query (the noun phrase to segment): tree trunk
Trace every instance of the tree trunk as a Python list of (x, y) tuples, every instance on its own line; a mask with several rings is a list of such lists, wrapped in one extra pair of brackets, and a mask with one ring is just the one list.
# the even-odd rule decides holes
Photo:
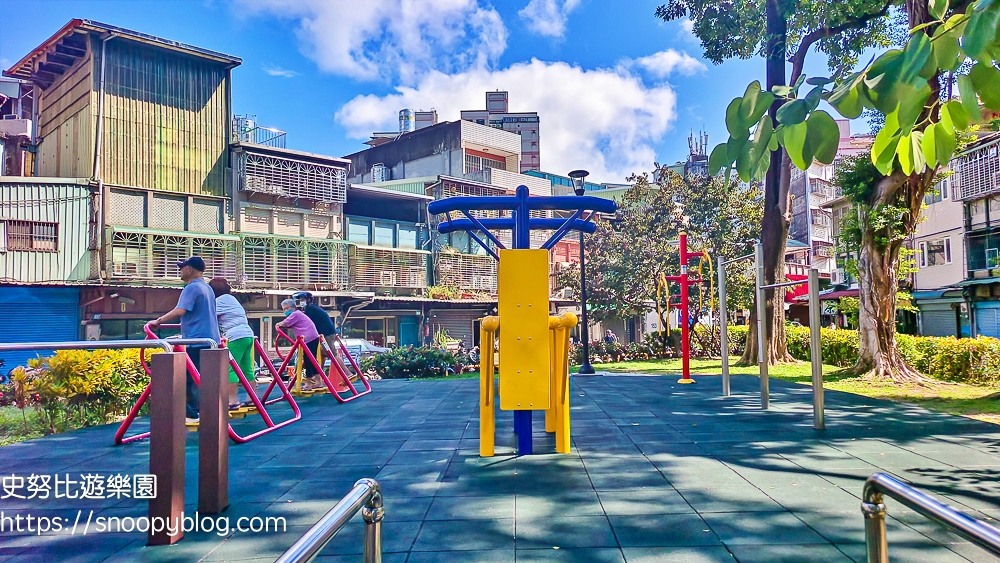
[(852, 372), (874, 379), (903, 383), (923, 382), (926, 378), (909, 366), (899, 353), (896, 341), (896, 296), (898, 281), (897, 273), (899, 262), (899, 243), (894, 243), (884, 249), (876, 247), (875, 234), (871, 229), (863, 229), (858, 262), (859, 290), (859, 358)]
[[(789, 188), (791, 163), (784, 149), (771, 152), (769, 166), (764, 183), (764, 211), (761, 228), (761, 240), (763, 245), (764, 277), (765, 285), (784, 281), (784, 259), (787, 236), (790, 224), (789, 215)], [(787, 23), (777, 0), (767, 0), (766, 7), (767, 42), (766, 51), (766, 88), (769, 92), (773, 87), (786, 84), (786, 47)], [(768, 351), (768, 363), (772, 364), (794, 360), (787, 352), (785, 328), (784, 291), (765, 290), (766, 309), (766, 323), (769, 338)], [(744, 353), (738, 365), (753, 365), (758, 362), (756, 308), (751, 312), (749, 329)], [(776, 113), (782, 102), (779, 98), (768, 111), (772, 119), (776, 121)]]

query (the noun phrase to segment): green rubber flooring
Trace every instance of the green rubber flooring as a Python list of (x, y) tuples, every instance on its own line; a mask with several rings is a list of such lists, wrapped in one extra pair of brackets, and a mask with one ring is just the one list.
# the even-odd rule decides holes
[[(146, 547), (143, 532), (81, 533), (87, 519), (144, 516), (146, 502), (133, 499), (19, 499), (6, 494), (13, 477), (102, 475), (146, 473), (148, 466), (148, 442), (112, 447), (115, 426), (92, 428), (1, 448), (0, 525), (13, 516), (60, 518), (67, 522), (59, 533), (0, 532), (0, 561), (273, 561), (362, 477), (375, 477), (383, 488), (386, 503), (383, 542), (385, 563), (554, 561), (699, 563), (862, 562), (866, 556), (859, 496), (864, 478), (877, 471), (890, 472), (979, 519), (1000, 518), (1000, 427), (905, 405), (827, 391), (827, 431), (812, 430), (811, 389), (772, 380), (771, 410), (759, 410), (757, 377), (733, 377), (733, 397), (721, 398), (719, 377), (700, 377), (696, 385), (680, 386), (668, 377), (574, 377), (572, 386), (573, 452), (558, 456), (539, 413), (535, 413), (535, 455), (514, 457), (511, 413), (498, 412), (496, 457), (478, 458), (478, 381), (373, 381), (374, 393), (349, 404), (338, 404), (328, 395), (301, 400), (304, 420), (230, 450), (230, 526), (241, 517), (284, 518), (283, 533), (190, 532), (175, 546)], [(891, 500), (887, 501), (890, 558), (900, 562), (1000, 561)], [(359, 515), (326, 547), (318, 561), (361, 561), (362, 527)], [(197, 501), (197, 438), (189, 434), (186, 501), (189, 514)], [(259, 428), (259, 420), (237, 421), (237, 429)], [(280, 420), (289, 411), (275, 408), (271, 416)], [(80, 514), (76, 534), (69, 530)]]

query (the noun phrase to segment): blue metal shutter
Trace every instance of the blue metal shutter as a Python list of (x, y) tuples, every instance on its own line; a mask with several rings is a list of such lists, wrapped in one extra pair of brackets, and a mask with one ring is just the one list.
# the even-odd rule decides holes
[[(45, 341), (59, 341), (78, 340), (79, 322), (79, 288), (23, 287), (7, 287), (0, 288), (0, 310), (4, 319), (0, 323), (0, 342), (7, 343)], [(17, 366), (26, 364), (27, 360), (45, 352), (12, 352), (0, 354), (0, 359), (4, 360), (4, 373)]]
[(986, 303), (976, 303), (975, 317), (978, 336), (987, 336), (996, 338), (1000, 338), (1000, 302), (988, 302)]

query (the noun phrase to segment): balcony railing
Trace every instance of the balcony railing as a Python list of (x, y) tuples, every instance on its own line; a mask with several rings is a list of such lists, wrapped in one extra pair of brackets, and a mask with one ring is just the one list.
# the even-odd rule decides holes
[(247, 287), (296, 288), (312, 288), (327, 287), (333, 289), (347, 289), (350, 285), (348, 244), (340, 241), (259, 235), (240, 235), (240, 283)]
[(419, 289), (427, 287), (427, 258), (431, 253), (424, 251), (406, 250), (365, 246), (354, 246), (351, 262), (352, 280), (354, 287)]
[(976, 149), (958, 158), (958, 192), (961, 200), (971, 200), (981, 198), (1000, 191), (1000, 144), (992, 144)]
[(192, 256), (200, 256), (206, 263), (206, 277), (223, 276), (235, 280), (237, 267), (237, 249), (238, 237), (218, 234), (209, 235), (155, 230), (142, 228), (111, 227), (108, 239), (108, 275), (114, 279), (163, 280), (179, 280), (179, 272), (176, 263)]
[(969, 234), (967, 240), (968, 262), (968, 271), (993, 269), (1000, 268), (1000, 233), (987, 233), (985, 234)]
[(237, 181), (240, 190), (273, 195), (294, 199), (302, 199), (328, 203), (346, 203), (347, 180), (345, 168), (255, 152), (251, 149), (242, 151), (237, 159), (236, 166)]
[(439, 284), (457, 288), (468, 291), (480, 291), (496, 295), (497, 289), (497, 274), (496, 261), (488, 255), (474, 255), (451, 252), (442, 252), (437, 255), (436, 264), (437, 279)]
[(233, 116), (233, 140), (237, 142), (250, 143), (268, 146), (278, 148), (285, 148), (286, 132), (273, 128), (261, 127), (257, 125), (255, 116)]

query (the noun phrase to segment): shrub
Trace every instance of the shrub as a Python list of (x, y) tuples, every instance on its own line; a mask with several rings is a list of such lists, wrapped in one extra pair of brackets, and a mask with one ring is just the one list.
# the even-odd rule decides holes
[(364, 358), (361, 363), (362, 370), (367, 373), (373, 373), (384, 379), (418, 378), (431, 377), (443, 377), (453, 373), (460, 373), (470, 366), (472, 360), (469, 354), (461, 352), (456, 354), (444, 348), (438, 347), (421, 347), (405, 346), (395, 348), (386, 352)]

